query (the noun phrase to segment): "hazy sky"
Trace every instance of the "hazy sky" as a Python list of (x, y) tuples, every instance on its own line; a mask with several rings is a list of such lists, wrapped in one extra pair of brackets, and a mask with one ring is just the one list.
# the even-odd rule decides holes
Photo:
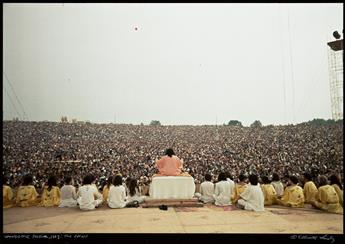
[(215, 124), (217, 119), (219, 125), (234, 118), (247, 125), (258, 119), (264, 124), (278, 124), (297, 123), (315, 118), (331, 119), (327, 42), (334, 39), (332, 35), (334, 30), (343, 31), (343, 4), (3, 4), (3, 69), (10, 81), (3, 75), (3, 119), (23, 116), (16, 95), (21, 102), (29, 120), (40, 120), (58, 121), (62, 115), (80, 120), (95, 122), (140, 123), (148, 123), (152, 120), (160, 120), (162, 124)]

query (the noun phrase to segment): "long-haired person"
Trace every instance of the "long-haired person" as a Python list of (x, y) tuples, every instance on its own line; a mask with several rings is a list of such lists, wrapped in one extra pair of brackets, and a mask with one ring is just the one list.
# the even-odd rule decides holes
[(116, 175), (113, 180), (113, 184), (110, 188), (107, 203), (108, 201), (108, 206), (111, 208), (123, 208), (126, 206), (127, 202), (126, 190), (123, 184), (122, 176), (120, 175)]
[(273, 173), (272, 180), (271, 184), (272, 184), (277, 194), (277, 197), (279, 197), (283, 196), (284, 192), (284, 186), (280, 179), (279, 175), (277, 173)]
[(60, 207), (76, 207), (77, 205), (77, 195), (73, 180), (71, 176), (66, 176), (64, 180), (64, 184), (61, 189), (61, 202), (59, 206)]
[(238, 182), (235, 185), (235, 191), (233, 195), (234, 195), (233, 200), (232, 198), (232, 203), (237, 203), (240, 197), (240, 194), (242, 194), (248, 186), (246, 182), (247, 178), (244, 174), (240, 174), (238, 178)]
[(277, 203), (280, 205), (291, 207), (295, 207), (299, 208), (304, 207), (304, 200), (305, 202), (303, 190), (298, 184), (298, 179), (296, 176), (292, 175), (293, 176), (289, 176), (288, 184), (281, 199), (277, 199)]
[(303, 180), (304, 184), (303, 189), (305, 199), (305, 203), (310, 203), (316, 200), (317, 195), (318, 191), (318, 190), (315, 184), (312, 180), (312, 177), (310, 173), (306, 172), (303, 175)]
[(107, 201), (109, 193), (110, 188), (113, 184), (113, 176), (109, 176), (107, 180), (107, 184), (103, 187), (103, 192), (102, 190), (103, 196), (103, 200), (106, 205), (107, 203)]
[(142, 196), (140, 192), (140, 190), (137, 183), (137, 180), (133, 178), (132, 177), (129, 183), (128, 189), (127, 204), (130, 204), (136, 202), (140, 203), (144, 202), (145, 198), (145, 196)]
[(78, 190), (77, 197), (78, 195), (78, 197), (77, 201), (81, 210), (92, 210), (98, 207), (102, 204), (103, 200), (103, 196), (99, 193), (97, 188), (92, 184), (95, 178), (91, 175), (86, 175), (83, 180), (82, 185)]
[(16, 198), (16, 205), (20, 207), (25, 207), (36, 206), (38, 203), (37, 199), (38, 195), (38, 194), (35, 187), (32, 185), (33, 179), (34, 178), (30, 175), (26, 175), (23, 179), (22, 185), (18, 188)]
[(175, 154), (173, 150), (174, 149), (168, 148), (165, 152), (166, 155), (164, 156), (156, 162), (156, 166), (158, 170), (158, 175), (167, 176), (176, 176), (181, 174), (183, 166), (183, 161), (178, 158)]
[(270, 183), (269, 179), (267, 176), (263, 176), (261, 177), (262, 183), (260, 186), (264, 195), (265, 201), (264, 199), (264, 204), (265, 206), (270, 205), (276, 204), (277, 196), (277, 194), (273, 185), (271, 184)]
[(246, 188), (244, 192), (240, 194), (240, 197), (238, 201), (237, 206), (242, 209), (253, 211), (264, 211), (264, 196), (262, 191), (259, 185), (258, 184), (258, 176), (252, 173), (249, 177), (249, 183)]
[(2, 180), (3, 186), (3, 208), (11, 208), (13, 205), (13, 192), (12, 188), (11, 188), (7, 177), (3, 176)]
[(218, 177), (218, 181), (215, 185), (215, 193), (214, 195), (215, 205), (221, 206), (225, 206), (232, 205), (231, 201), (231, 197), (232, 195), (230, 182), (226, 180), (226, 174), (222, 172), (223, 173), (220, 173)]
[(341, 183), (339, 175), (335, 174), (332, 174), (330, 177), (330, 185), (334, 187), (335, 191), (336, 191), (339, 198), (339, 203), (340, 203), (342, 207), (343, 205), (343, 187)]
[(318, 192), (316, 200), (312, 203), (313, 206), (319, 209), (327, 212), (339, 214), (343, 214), (343, 208), (339, 202), (339, 198), (336, 191), (332, 186), (328, 184), (327, 178), (323, 175), (322, 175), (318, 177), (319, 185)]
[(44, 207), (48, 207), (59, 206), (61, 201), (61, 193), (59, 188), (57, 185), (57, 181), (55, 176), (50, 176), (48, 179), (47, 186), (44, 187), (42, 195), (41, 203), (40, 205)]

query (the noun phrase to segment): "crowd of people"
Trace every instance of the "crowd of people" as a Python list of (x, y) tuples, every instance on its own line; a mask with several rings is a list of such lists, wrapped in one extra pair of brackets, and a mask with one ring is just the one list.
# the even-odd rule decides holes
[(252, 174), (272, 176), (275, 172), (281, 177), (292, 175), (300, 177), (302, 173), (308, 171), (315, 181), (317, 176), (322, 174), (328, 177), (334, 172), (339, 173), (343, 178), (343, 123), (315, 126), (307, 123), (295, 125), (257, 127), (257, 128), (233, 126), (148, 126), (141, 125), (74, 123), (6, 121), (3, 124), (3, 173), (9, 180), (11, 187), (16, 188), (22, 183), (23, 176), (27, 174), (34, 175), (33, 184), (38, 189), (43, 189), (42, 186), (51, 174), (58, 178), (58, 185), (62, 187), (64, 175), (69, 175), (74, 179), (76, 187), (81, 185), (84, 175), (93, 174), (97, 186), (102, 189), (109, 177), (120, 173), (125, 179), (129, 177), (137, 179), (140, 186), (149, 185), (153, 175), (157, 173), (155, 162), (163, 155), (166, 148), (174, 148), (175, 153), (183, 160), (183, 171), (191, 175), (197, 185), (202, 182), (206, 173), (210, 174), (214, 182), (220, 172), (228, 172), (231, 178), (237, 182), (240, 174), (248, 175)]

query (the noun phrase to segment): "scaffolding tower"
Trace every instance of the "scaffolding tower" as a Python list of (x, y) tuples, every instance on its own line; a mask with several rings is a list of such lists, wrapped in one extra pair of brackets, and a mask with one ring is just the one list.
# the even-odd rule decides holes
[(337, 120), (343, 119), (343, 39), (334, 41), (327, 43), (329, 47), (328, 54), (329, 68), (329, 72), (331, 103), (332, 119)]

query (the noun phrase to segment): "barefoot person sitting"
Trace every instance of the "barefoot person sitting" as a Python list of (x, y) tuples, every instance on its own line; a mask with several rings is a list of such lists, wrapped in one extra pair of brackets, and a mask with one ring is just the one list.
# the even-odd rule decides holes
[(177, 176), (181, 175), (183, 165), (183, 161), (179, 159), (171, 148), (170, 148), (165, 151), (166, 156), (164, 156), (156, 162), (156, 166), (158, 170), (158, 174), (154, 175), (155, 176)]

